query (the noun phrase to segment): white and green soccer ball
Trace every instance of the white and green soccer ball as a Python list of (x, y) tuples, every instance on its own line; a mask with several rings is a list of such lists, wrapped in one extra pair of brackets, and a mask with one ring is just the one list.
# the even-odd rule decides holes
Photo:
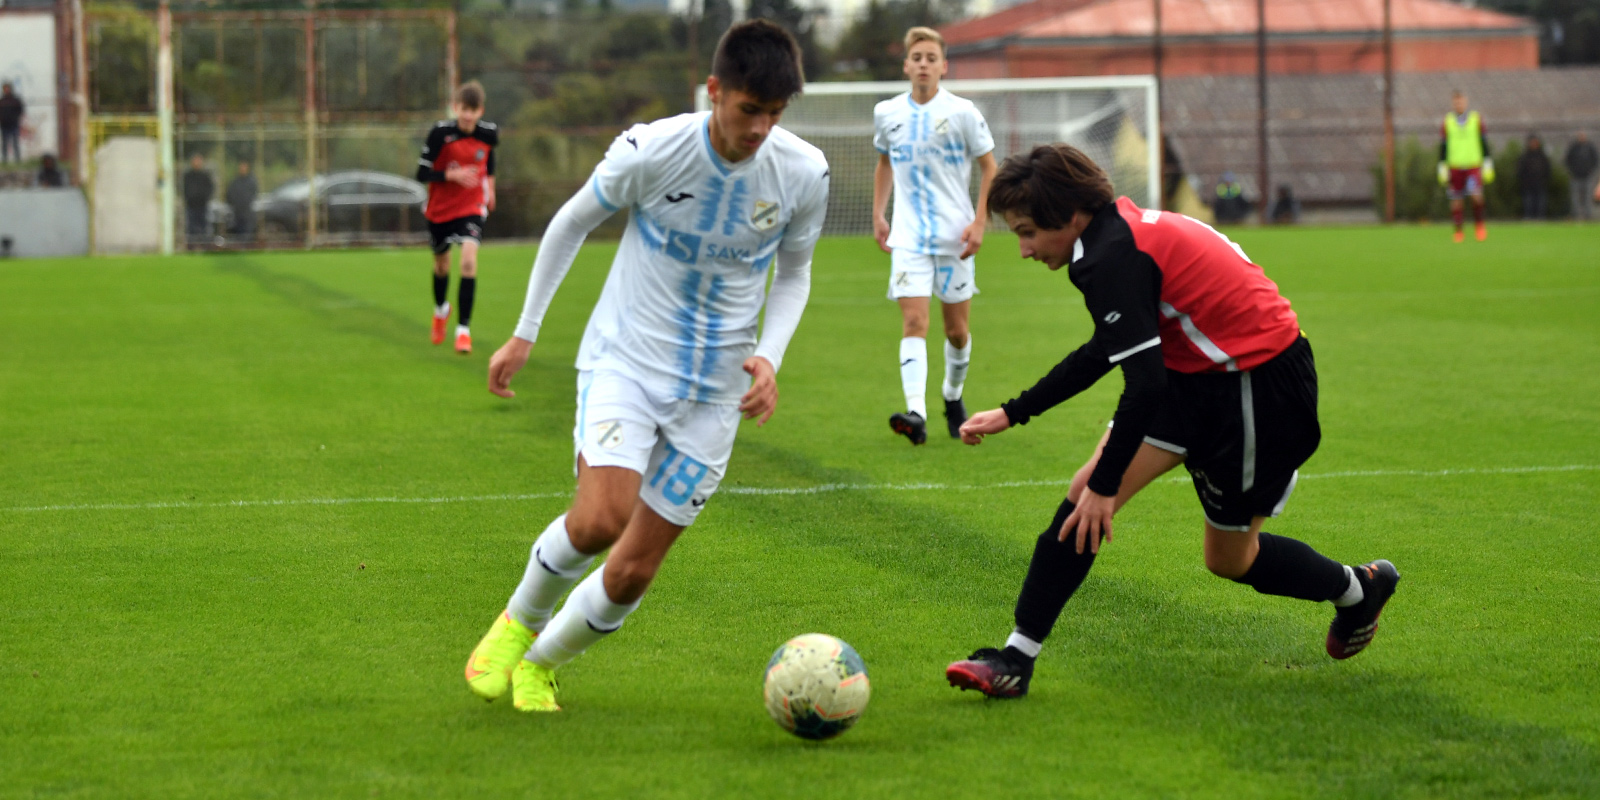
[(772, 718), (784, 729), (803, 738), (817, 740), (833, 738), (853, 726), (864, 710), (870, 697), (870, 685), (864, 661), (850, 645), (828, 634), (808, 633), (791, 639), (777, 649), (768, 664), (765, 676), (765, 705)]

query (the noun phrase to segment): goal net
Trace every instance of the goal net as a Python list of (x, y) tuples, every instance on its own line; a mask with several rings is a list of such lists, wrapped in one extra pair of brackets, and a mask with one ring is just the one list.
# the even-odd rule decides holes
[[(943, 81), (942, 87), (973, 102), (983, 114), (994, 136), (996, 160), (1043, 143), (1066, 142), (1082, 150), (1109, 172), (1116, 192), (1150, 208), (1159, 208), (1160, 165), (1159, 144), (1151, 132), (1158, 129), (1155, 79), (1150, 76), (1099, 76), (1084, 78), (1061, 78)], [(811, 83), (784, 113), (781, 125), (825, 151), (832, 173), (826, 233), (836, 235), (871, 234), (872, 176), (879, 156), (873, 145), (873, 106), (908, 89), (908, 82), (870, 82)], [(703, 85), (698, 96), (698, 108), (710, 108)], [(979, 171), (972, 169), (972, 184), (975, 192)]]

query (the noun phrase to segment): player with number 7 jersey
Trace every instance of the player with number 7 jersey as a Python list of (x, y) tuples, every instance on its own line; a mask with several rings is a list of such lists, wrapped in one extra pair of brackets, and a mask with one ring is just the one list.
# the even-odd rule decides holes
[[(720, 41), (707, 87), (713, 110), (633, 126), (617, 137), (587, 183), (552, 219), (534, 262), (524, 309), (514, 336), (490, 360), (489, 389), (509, 398), (511, 377), (525, 364), (554, 294), (588, 232), (614, 213), (627, 208), (629, 222), (579, 349), (574, 457), (579, 485), (573, 504), (535, 541), (522, 582), (468, 661), (465, 676), (472, 691), (491, 701), (510, 688), (518, 710), (557, 711), (554, 671), (621, 626), (638, 604), (678, 535), (694, 521), (725, 475), (741, 413), (762, 426), (777, 408), (776, 374), (808, 298), (812, 254), (825, 218), (829, 170), (821, 151), (776, 125), (787, 104), (803, 87), (799, 48), (791, 35), (773, 23), (756, 19), (732, 27)], [(557, 612), (556, 603), (608, 548), (605, 565), (580, 582)]]

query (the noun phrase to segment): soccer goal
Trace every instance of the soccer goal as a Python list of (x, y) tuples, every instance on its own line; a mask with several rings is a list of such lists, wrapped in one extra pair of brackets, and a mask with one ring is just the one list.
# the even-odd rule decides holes
[[(1152, 76), (1097, 76), (1093, 77), (943, 81), (942, 87), (977, 104), (994, 134), (996, 160), (1042, 143), (1065, 142), (1081, 149), (1109, 172), (1116, 192), (1151, 208), (1159, 208), (1160, 166), (1159, 142), (1153, 132), (1159, 129), (1156, 82)], [(878, 155), (872, 143), (874, 104), (908, 90), (907, 81), (811, 83), (785, 113), (781, 125), (823, 150), (833, 171), (826, 234), (871, 234), (872, 178)], [(710, 107), (703, 85), (696, 105), (703, 110)], [(974, 189), (978, 173), (973, 169)]]

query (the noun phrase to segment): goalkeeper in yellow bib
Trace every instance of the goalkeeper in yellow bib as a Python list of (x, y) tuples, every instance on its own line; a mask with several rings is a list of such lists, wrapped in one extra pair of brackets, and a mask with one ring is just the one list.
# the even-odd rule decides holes
[(1471, 197), (1476, 240), (1486, 240), (1484, 185), (1494, 181), (1494, 166), (1481, 115), (1476, 111), (1469, 111), (1466, 95), (1457, 89), (1452, 96), (1452, 113), (1446, 115), (1441, 126), (1441, 140), (1439, 148), (1438, 180), (1447, 190), (1454, 227), (1453, 240), (1458, 243), (1464, 241), (1464, 200)]

